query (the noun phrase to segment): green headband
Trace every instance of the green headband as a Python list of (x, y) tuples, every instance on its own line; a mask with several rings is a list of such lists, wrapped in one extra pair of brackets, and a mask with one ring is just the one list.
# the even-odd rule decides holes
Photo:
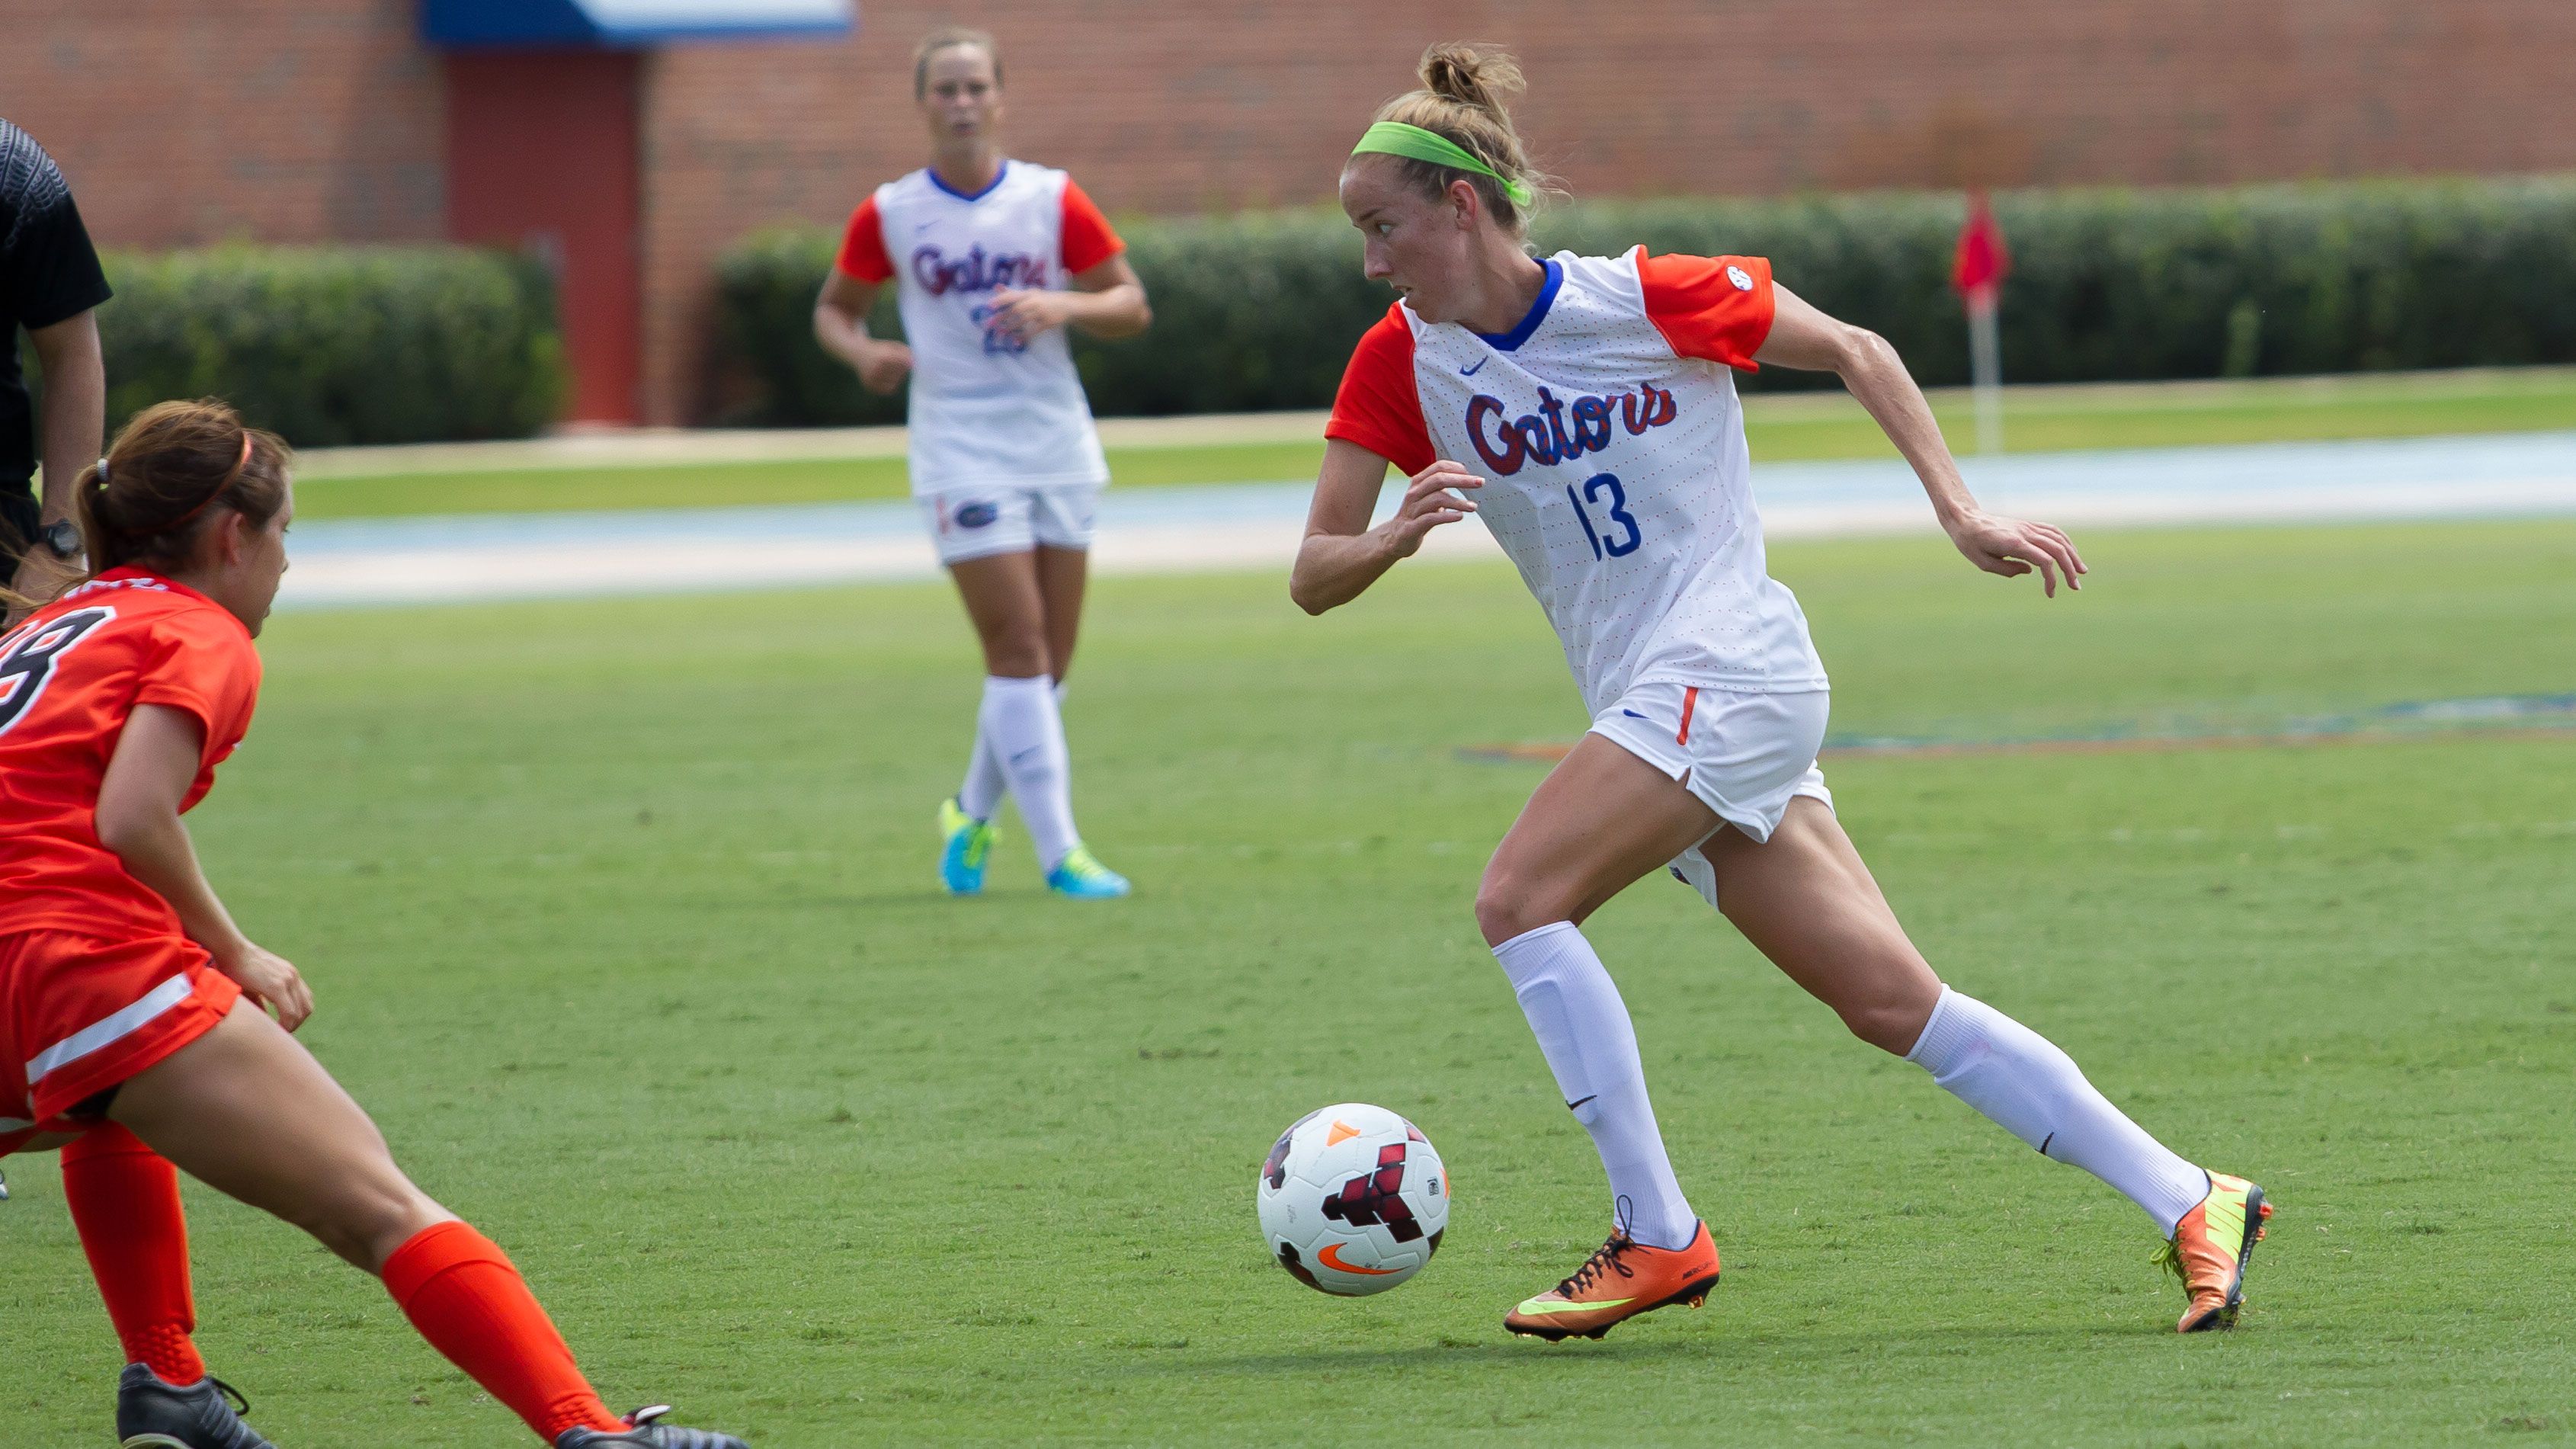
[(1351, 154), (1383, 153), (1398, 156), (1482, 175), (1497, 181), (1503, 193), (1514, 205), (1527, 208), (1534, 198), (1530, 186), (1519, 180), (1506, 177), (1462, 147), (1430, 130), (1402, 122), (1382, 121), (1371, 124)]

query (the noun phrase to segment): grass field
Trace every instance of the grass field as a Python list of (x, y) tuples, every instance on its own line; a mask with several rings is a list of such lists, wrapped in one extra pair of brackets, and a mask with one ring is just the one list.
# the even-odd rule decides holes
[[(2006, 442), (2011, 451), (2165, 446), (2576, 428), (2576, 368), (2222, 382), (2007, 389)], [(299, 484), (298, 511), (310, 518), (800, 503), (904, 497), (909, 489), (903, 458), (882, 456), (820, 461), (416, 472), (385, 476), (309, 477)], [(1837, 393), (1754, 393), (1747, 398), (1748, 435), (1756, 457), (1767, 460), (1895, 457), (1883, 434), (1848, 395)], [(1306, 478), (1315, 474), (1323, 447), (1319, 439), (1109, 448), (1113, 476), (1122, 487)], [(1934, 407), (1955, 447), (1973, 446), (1971, 402), (1962, 391), (1936, 392)]]
[[(2058, 1039), (2111, 1095), (2187, 1153), (2260, 1178), (2280, 1206), (2240, 1333), (2178, 1340), (2146, 1220), (2082, 1173), (2043, 1162), (1902, 1065), (1853, 1042), (1677, 885), (1647, 880), (1591, 928), (1628, 997), (1684, 1182), (1716, 1230), (1728, 1273), (1707, 1311), (1658, 1313), (1591, 1345), (1507, 1339), (1501, 1312), (1573, 1267), (1607, 1227), (1602, 1185), (1468, 913), (1477, 871), (1540, 769), (1462, 761), (1463, 743), (1569, 739), (1581, 723), (1552, 638), (1503, 567), (1409, 567), (1351, 610), (1309, 621), (1269, 576), (1104, 580), (1069, 704), (1086, 832), (1141, 891), (1108, 907), (1048, 900), (1013, 829), (980, 902), (934, 892), (929, 814), (959, 770), (976, 683), (965, 629), (943, 587), (281, 616), (270, 629), (264, 713), (195, 828), (236, 914), (318, 984), (310, 1043), (374, 1111), (421, 1182), (511, 1247), (614, 1402), (679, 1401), (682, 1421), (743, 1428), (760, 1449), (922, 1442), (1719, 1444), (2510, 1445), (2576, 1441), (2576, 1140), (2568, 1129), (2576, 1046), (2576, 735), (2166, 753), (1829, 759), (1844, 819), (1927, 952), (1950, 978)], [(1774, 570), (1800, 591), (1837, 682), (1837, 729), (1862, 734), (2028, 735), (2166, 714), (2348, 711), (2396, 701), (2568, 690), (2576, 671), (2576, 523), (2094, 534), (2091, 585), (2060, 601), (1968, 571), (1936, 538), (1776, 546)], [(193, 1195), (206, 1352), (288, 1449), (509, 1445), (516, 1426), (411, 1337), (383, 1293), (282, 1226)], [(1268, 1263), (1253, 1227), (1253, 1171), (1278, 1129), (1308, 1108), (1353, 1097), (1402, 1109), (1439, 1143), (1459, 1188), (1446, 1250), (1416, 1283), (1360, 1303), (1321, 1298)], [(0, 1228), (0, 1351), (11, 1444), (102, 1443), (117, 1358), (45, 1162), (15, 1159)]]

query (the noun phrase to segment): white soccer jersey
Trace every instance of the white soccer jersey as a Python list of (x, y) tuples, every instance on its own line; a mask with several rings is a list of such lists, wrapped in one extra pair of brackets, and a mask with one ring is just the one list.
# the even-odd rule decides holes
[(894, 279), (913, 366), (908, 407), (910, 475), (917, 496), (973, 485), (1100, 484), (1108, 479), (1105, 461), (1063, 328), (1053, 329), (1022, 345), (988, 326), (997, 290), (1063, 289), (1071, 276), (1116, 256), (1124, 246), (1098, 210), (1063, 171), (1007, 160), (991, 183), (972, 196), (952, 190), (927, 168), (879, 187), (851, 218), (837, 264), (842, 273), (874, 284)]
[(1410, 475), (1446, 457), (1489, 480), (1470, 497), (1554, 625), (1588, 708), (1597, 715), (1636, 684), (1674, 683), (1763, 692), (1821, 691), (1828, 683), (1794, 595), (1768, 576), (1740, 407), (1729, 367), (1747, 368), (1770, 328), (1774, 306), (1768, 262), (1759, 258), (1646, 257), (1643, 247), (1615, 259), (1558, 254), (1533, 309), (1509, 335), (1487, 336), (1457, 324), (1424, 322), (1400, 301), (1359, 342), (1325, 433), (1377, 451)]

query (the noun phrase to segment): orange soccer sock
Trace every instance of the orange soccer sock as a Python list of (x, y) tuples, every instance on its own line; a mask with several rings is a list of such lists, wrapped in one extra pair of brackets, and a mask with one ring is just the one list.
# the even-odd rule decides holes
[(191, 1385), (205, 1377), (206, 1369), (191, 1339), (195, 1325), (188, 1243), (176, 1169), (122, 1127), (104, 1123), (81, 1134), (61, 1151), (65, 1199), (128, 1362), (143, 1363), (169, 1384)]
[(608, 1411), (578, 1367), (566, 1343), (502, 1250), (466, 1223), (452, 1220), (423, 1230), (394, 1251), (380, 1270), (385, 1286), (419, 1332), (437, 1350), (518, 1415), (548, 1444), (571, 1427), (618, 1431), (626, 1426)]

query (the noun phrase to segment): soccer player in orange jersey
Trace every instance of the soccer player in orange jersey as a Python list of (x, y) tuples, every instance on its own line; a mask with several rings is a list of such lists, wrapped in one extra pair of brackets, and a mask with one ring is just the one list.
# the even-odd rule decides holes
[(161, 404), (137, 416), (79, 485), (78, 503), (95, 572), (0, 639), (0, 1022), (0, 1153), (62, 1147), (67, 1194), (130, 1363), (119, 1383), (121, 1443), (193, 1449), (263, 1449), (196, 1355), (177, 1169), (309, 1231), (335, 1253), (380, 1278), (423, 1337), (557, 1449), (743, 1449), (738, 1438), (610, 1414), (505, 1254), (410, 1183), (368, 1117), (290, 1034), (313, 1010), (297, 968), (244, 936), (201, 873), (181, 814), (200, 800), (250, 723), (262, 670), (254, 643), (286, 567), (285, 532), (292, 511), (286, 446), (210, 401)]
[[(1795, 598), (1768, 574), (1733, 370), (1768, 365), (1835, 372), (1913, 465), (1954, 544), (1978, 568), (2076, 585), (2084, 564), (2058, 529), (1986, 513), (1963, 485), (1921, 394), (1884, 340), (1830, 318), (1778, 285), (1763, 257), (1532, 256), (1523, 241), (1533, 177), (1501, 98), (1521, 77), (1507, 57), (1437, 45), (1422, 58), (1423, 87), (1386, 105), (1341, 173), (1341, 203), (1364, 238), (1366, 275), (1390, 282), (1401, 299), (1359, 342), (1325, 431), (1329, 441), (1291, 594), (1313, 613), (1350, 601), (1436, 529), (1476, 513), (1511, 557), (1557, 630), (1591, 716), (1589, 731), (1531, 798), (1487, 865), (1475, 913), (1571, 1109), (1593, 1138), (1611, 1183), (1615, 1233), (1578, 1271), (1506, 1315), (1511, 1331), (1553, 1339), (1599, 1335), (1635, 1313), (1704, 1299), (1720, 1273), (1714, 1242), (1680, 1188), (1657, 1125), (1625, 1004), (1580, 924), (1639, 878), (1668, 866), (1864, 1040), (1904, 1059), (2045, 1156), (2084, 1168), (2132, 1199), (2156, 1224), (2189, 1290), (2183, 1332), (2232, 1325), (2265, 1207), (2260, 1188), (2181, 1158), (2120, 1113), (2056, 1045), (1943, 981), (1914, 948), (1838, 823), (1816, 759), (1828, 716), (1827, 680)], [(1397, 516), (1370, 526), (1389, 463), (1411, 476)]]

